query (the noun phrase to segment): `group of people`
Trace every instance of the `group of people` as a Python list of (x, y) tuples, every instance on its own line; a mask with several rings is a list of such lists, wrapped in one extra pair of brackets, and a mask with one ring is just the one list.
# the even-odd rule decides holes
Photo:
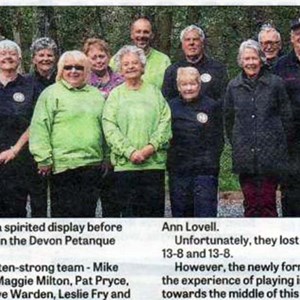
[(50, 198), (52, 217), (94, 217), (98, 199), (101, 198), (103, 217), (163, 217), (165, 208), (165, 178), (167, 169), (172, 213), (172, 217), (216, 217), (218, 204), (218, 178), (220, 167), (220, 159), (224, 144), (224, 128), (232, 148), (233, 171), (238, 174), (244, 198), (245, 217), (277, 217), (276, 190), (280, 184), (282, 195), (283, 216), (300, 216), (300, 136), (298, 132), (300, 99), (300, 19), (293, 20), (291, 27), (292, 53), (279, 58), (282, 46), (279, 32), (270, 25), (263, 26), (258, 36), (258, 41), (248, 40), (241, 44), (238, 53), (238, 62), (242, 72), (228, 83), (226, 66), (205, 54), (205, 35), (202, 29), (192, 24), (182, 31), (180, 37), (183, 53), (183, 59), (172, 64), (168, 56), (151, 47), (153, 36), (151, 22), (143, 16), (131, 24), (131, 38), (133, 45), (124, 46), (112, 57), (107, 43), (97, 38), (88, 38), (80, 50), (67, 51), (58, 58), (56, 42), (46, 37), (37, 40), (31, 45), (33, 72), (23, 76), (19, 72), (22, 55), (18, 44), (8, 40), (0, 41), (0, 217), (25, 217), (27, 202), (30, 198), (32, 217), (47, 217), (47, 200)]

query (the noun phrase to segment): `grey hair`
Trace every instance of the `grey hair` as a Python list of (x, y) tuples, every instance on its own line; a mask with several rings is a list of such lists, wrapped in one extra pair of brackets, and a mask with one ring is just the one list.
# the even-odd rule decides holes
[(195, 25), (191, 25), (187, 27), (181, 31), (180, 36), (180, 41), (183, 42), (184, 38), (184, 37), (186, 33), (194, 30), (198, 32), (199, 35), (201, 40), (203, 41), (205, 39), (205, 35), (203, 30), (199, 27)]
[(183, 77), (187, 76), (192, 77), (194, 77), (198, 83), (201, 83), (201, 79), (199, 71), (194, 67), (179, 67), (177, 71), (177, 79), (176, 77), (177, 85), (178, 85)]
[(17, 52), (20, 59), (21, 57), (22, 59), (22, 53), (21, 49), (18, 45), (18, 44), (13, 41), (6, 39), (1, 41), (0, 42), (0, 50), (13, 50)]
[(116, 54), (114, 58), (115, 63), (118, 71), (120, 72), (121, 68), (121, 62), (122, 58), (125, 54), (132, 53), (137, 55), (144, 68), (146, 64), (146, 57), (143, 50), (135, 46), (131, 45), (127, 45), (123, 47), (116, 53)]
[(259, 33), (258, 36), (258, 41), (261, 42), (261, 37), (263, 32), (274, 32), (277, 36), (280, 42), (281, 42), (281, 36), (279, 32), (277, 31), (275, 27), (270, 24), (264, 24), (261, 28)]
[(254, 40), (250, 39), (246, 40), (247, 41), (242, 42), (239, 48), (238, 56), (237, 57), (237, 61), (239, 66), (242, 67), (242, 61), (241, 61), (243, 53), (244, 53), (245, 49), (252, 49), (256, 51), (261, 61), (264, 63), (266, 62), (266, 58), (264, 53), (261, 48), (258, 42)]
[(32, 57), (40, 50), (49, 49), (53, 50), (54, 54), (57, 55), (58, 49), (57, 45), (54, 40), (48, 37), (43, 37), (36, 39), (31, 45), (30, 49)]

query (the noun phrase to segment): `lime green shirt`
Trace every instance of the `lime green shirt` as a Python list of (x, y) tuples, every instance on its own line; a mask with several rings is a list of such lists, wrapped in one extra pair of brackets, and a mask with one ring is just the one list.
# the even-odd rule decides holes
[[(103, 114), (103, 127), (107, 143), (111, 150), (111, 159), (112, 163), (115, 167), (115, 171), (141, 170), (154, 169), (165, 169), (166, 157), (166, 151), (171, 135), (171, 117), (169, 105), (163, 97), (160, 91), (153, 85), (144, 82), (139, 90), (130, 90), (124, 83), (113, 90), (106, 101)], [(133, 152), (140, 149), (149, 144), (153, 145), (155, 149), (155, 153), (142, 164), (134, 164), (130, 161), (130, 157)]]
[[(156, 50), (152, 47), (149, 52), (146, 56), (146, 63), (144, 75), (143, 74), (142, 78), (145, 82), (150, 83), (154, 85), (158, 88), (161, 89), (162, 87), (164, 76), (165, 71), (168, 66), (170, 66), (171, 62), (169, 57), (165, 54)], [(110, 66), (116, 71), (116, 66), (114, 61), (114, 57), (113, 57), (110, 62)]]
[(34, 112), (30, 127), (30, 131), (29, 144), (30, 150), (39, 166), (52, 166), (53, 173), (57, 173), (83, 166), (100, 164), (103, 159), (103, 137), (101, 120), (104, 103), (104, 98), (99, 92), (97, 88), (87, 85), (80, 89), (74, 88), (63, 80), (62, 80), (45, 89), (40, 96), (37, 102)]

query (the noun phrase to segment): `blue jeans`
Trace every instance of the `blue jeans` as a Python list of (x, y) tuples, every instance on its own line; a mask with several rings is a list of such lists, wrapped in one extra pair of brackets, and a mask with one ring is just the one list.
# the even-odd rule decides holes
[(218, 180), (217, 176), (209, 175), (190, 175), (175, 173), (170, 173), (169, 176), (170, 196), (172, 213), (172, 217), (217, 217), (218, 192)]

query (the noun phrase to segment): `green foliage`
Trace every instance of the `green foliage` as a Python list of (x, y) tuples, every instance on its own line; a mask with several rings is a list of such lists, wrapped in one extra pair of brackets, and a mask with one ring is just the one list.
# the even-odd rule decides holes
[(231, 148), (228, 144), (225, 144), (224, 150), (221, 157), (221, 161), (220, 165), (221, 165), (219, 180), (220, 191), (235, 191), (240, 190), (240, 186), (236, 175), (232, 173), (232, 169)]
[[(0, 35), (17, 41), (17, 37), (23, 52), (24, 69), (28, 72), (30, 64), (30, 57), (29, 48), (32, 41), (38, 37), (48, 35), (56, 40), (61, 51), (76, 49), (81, 49), (85, 39), (89, 37), (99, 37), (105, 39), (110, 45), (113, 54), (125, 44), (130, 44), (130, 26), (134, 18), (141, 15), (149, 17), (152, 22), (155, 35), (153, 46), (169, 54), (173, 62), (179, 59), (182, 54), (179, 37), (182, 29), (191, 24), (196, 24), (204, 29), (206, 36), (206, 52), (211, 56), (221, 61), (227, 65), (230, 79), (236, 76), (240, 69), (237, 65), (236, 59), (239, 46), (242, 41), (251, 38), (256, 38), (260, 27), (264, 22), (273, 23), (279, 30), (282, 36), (285, 52), (289, 49), (290, 30), (289, 26), (291, 18), (300, 17), (300, 7), (284, 6), (144, 6), (74, 6), (66, 7), (62, 6), (56, 7), (16, 7), (1, 6), (0, 11)], [(220, 187), (221, 191), (230, 190), (238, 190), (239, 186), (236, 176), (231, 173), (231, 149), (226, 145), (221, 162)]]

